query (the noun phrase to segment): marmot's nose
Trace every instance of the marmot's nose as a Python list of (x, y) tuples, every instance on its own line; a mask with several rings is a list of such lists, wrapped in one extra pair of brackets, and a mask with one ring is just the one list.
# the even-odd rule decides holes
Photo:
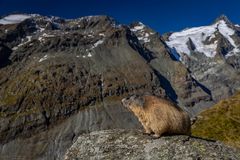
[(127, 105), (127, 98), (125, 98), (121, 100), (123, 106), (126, 107)]

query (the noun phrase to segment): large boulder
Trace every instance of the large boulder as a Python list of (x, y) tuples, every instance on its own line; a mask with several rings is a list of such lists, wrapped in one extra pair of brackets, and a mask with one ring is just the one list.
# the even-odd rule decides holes
[(165, 160), (182, 159), (226, 159), (239, 160), (240, 154), (239, 150), (234, 149), (224, 145), (219, 142), (209, 141), (197, 138), (186, 136), (170, 136), (162, 137), (158, 139), (154, 139), (150, 136), (144, 135), (141, 132), (125, 130), (108, 130), (104, 131), (99, 131), (88, 134), (81, 135), (71, 147), (67, 151), (64, 157), (64, 160), (81, 159), (125, 159), (138, 160), (143, 159)]

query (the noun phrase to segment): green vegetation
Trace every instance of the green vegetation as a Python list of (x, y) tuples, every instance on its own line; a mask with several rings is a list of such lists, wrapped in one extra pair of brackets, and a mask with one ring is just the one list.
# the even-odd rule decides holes
[(240, 148), (240, 92), (234, 96), (228, 99), (222, 101), (217, 104), (211, 108), (200, 113), (199, 117), (195, 124), (192, 127), (192, 135), (195, 136), (214, 140), (218, 140), (235, 147)]

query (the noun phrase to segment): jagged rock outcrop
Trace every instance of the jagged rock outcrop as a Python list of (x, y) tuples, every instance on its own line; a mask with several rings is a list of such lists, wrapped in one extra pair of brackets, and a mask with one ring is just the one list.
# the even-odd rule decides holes
[(79, 159), (130, 159), (134, 160), (141, 159), (169, 160), (176, 159), (226, 159), (239, 160), (240, 152), (237, 150), (224, 145), (219, 142), (209, 141), (201, 139), (185, 136), (176, 136), (162, 137), (158, 139), (154, 139), (139, 132), (134, 131), (120, 130), (109, 130), (103, 131), (93, 132), (89, 134), (84, 134), (79, 137), (76, 141), (67, 151), (64, 157), (64, 160)]

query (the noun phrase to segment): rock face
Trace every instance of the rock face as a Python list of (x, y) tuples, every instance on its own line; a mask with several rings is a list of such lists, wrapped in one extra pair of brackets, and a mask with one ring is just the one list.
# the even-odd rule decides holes
[(222, 33), (221, 25), (212, 39), (205, 40), (203, 44), (212, 44), (211, 40), (217, 38), (219, 44), (216, 49), (216, 56), (210, 58), (201, 53), (196, 52), (198, 48), (194, 38), (189, 37), (187, 45), (194, 54), (180, 53), (175, 53), (176, 49), (168, 43), (171, 33), (163, 36), (141, 23), (135, 23), (128, 26), (118, 24), (109, 16), (90, 16), (69, 20), (56, 17), (49, 17), (38, 15), (15, 14), (0, 18), (0, 154), (7, 159), (18, 157), (30, 159), (57, 159), (63, 155), (65, 151), (80, 134), (98, 130), (120, 128), (142, 128), (134, 116), (123, 108), (120, 102), (121, 99), (132, 94), (139, 94), (148, 93), (171, 100), (194, 116), (203, 109), (209, 107), (221, 98), (231, 95), (239, 86), (240, 81), (239, 74), (240, 59), (237, 46), (240, 44), (239, 27), (221, 20), (221, 24), (225, 24), (233, 30), (234, 34), (230, 31)]
[(186, 136), (179, 136), (163, 137), (159, 139), (154, 139), (141, 133), (135, 131), (119, 130), (108, 130), (104, 131), (93, 132), (89, 134), (85, 134), (80, 136), (76, 141), (67, 151), (64, 157), (64, 160), (81, 159), (134, 159), (143, 159), (167, 160), (176, 159), (226, 159), (239, 160), (240, 152), (236, 150), (226, 146), (218, 142), (209, 141), (190, 137)]

